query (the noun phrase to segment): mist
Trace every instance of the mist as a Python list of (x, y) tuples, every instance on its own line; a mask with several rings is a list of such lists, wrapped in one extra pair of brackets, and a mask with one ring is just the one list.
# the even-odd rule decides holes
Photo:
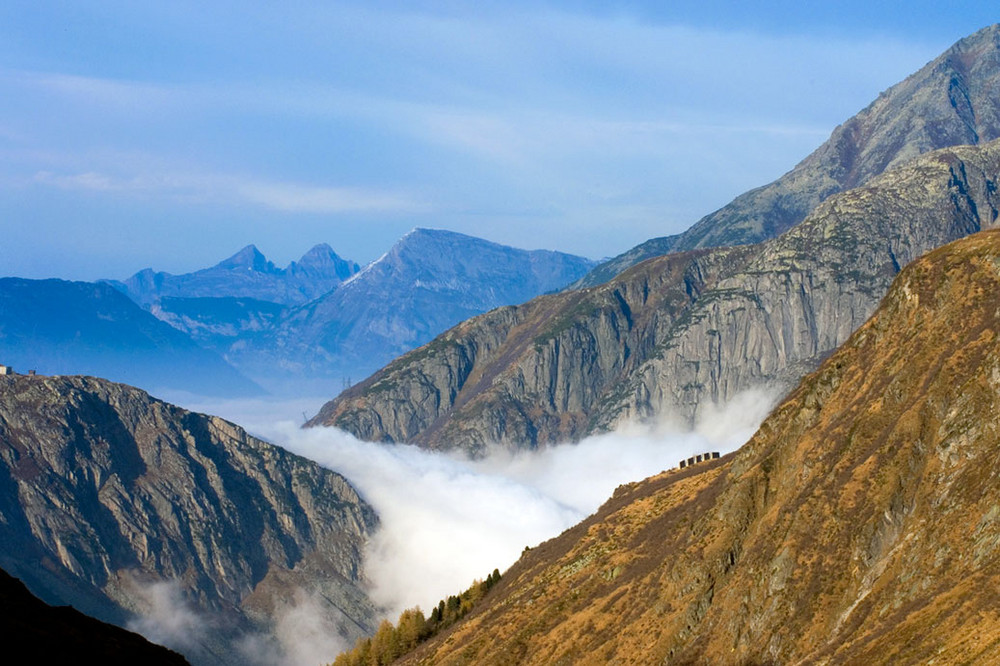
[(130, 581), (135, 600), (142, 614), (128, 624), (127, 629), (141, 634), (151, 641), (185, 653), (200, 652), (210, 626), (210, 621), (201, 616), (186, 603), (182, 589), (178, 581), (161, 581), (150, 583), (142, 583), (138, 581)]
[(184, 590), (178, 580), (146, 582), (128, 580), (140, 615), (127, 624), (127, 628), (142, 635), (151, 641), (180, 652), (196, 663), (232, 663), (224, 654), (231, 649), (235, 650), (239, 662), (252, 666), (313, 666), (331, 661), (339, 653), (351, 647), (342, 637), (342, 632), (325, 611), (323, 601), (301, 590), (296, 591), (292, 599), (279, 604), (272, 617), (273, 628), (270, 633), (240, 633), (221, 618), (196, 610), (186, 597)]
[(254, 399), (188, 406), (238, 422), (250, 432), (344, 475), (377, 511), (381, 526), (367, 547), (365, 564), (370, 596), (393, 621), (403, 609), (418, 606), (428, 610), (441, 599), (461, 591), (496, 568), (502, 572), (516, 561), (524, 549), (556, 536), (595, 511), (623, 483), (637, 481), (676, 466), (681, 459), (708, 451), (730, 452), (746, 442), (773, 406), (778, 396), (768, 391), (749, 391), (735, 398), (723, 409), (707, 409), (692, 430), (666, 417), (653, 426), (634, 426), (569, 444), (515, 452), (497, 447), (483, 459), (472, 460), (459, 453), (431, 452), (414, 446), (363, 442), (336, 428), (301, 429), (301, 414), (312, 402), (308, 399), (264, 405)]

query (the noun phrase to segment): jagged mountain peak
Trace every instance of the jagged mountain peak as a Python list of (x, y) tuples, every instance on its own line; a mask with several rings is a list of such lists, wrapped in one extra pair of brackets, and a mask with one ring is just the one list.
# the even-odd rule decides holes
[(550, 250), (527, 250), (450, 230), (416, 227), (400, 238), (388, 251), (357, 275), (354, 283), (392, 277), (410, 284), (416, 281), (427, 284), (448, 285), (448, 289), (459, 292), (465, 291), (472, 286), (461, 281), (490, 280), (497, 286), (527, 281), (538, 285), (523, 291), (524, 298), (511, 300), (504, 298), (496, 301), (491, 307), (507, 302), (519, 302), (531, 297), (530, 292), (537, 288), (547, 292), (558, 284), (565, 284), (566, 270), (572, 272), (585, 265), (594, 265), (589, 259)]
[(292, 262), (285, 271), (291, 275), (312, 274), (318, 273), (335, 276), (341, 280), (345, 280), (356, 273), (361, 269), (356, 262), (346, 260), (339, 256), (328, 243), (320, 243), (311, 248), (296, 262)]
[(217, 269), (238, 270), (251, 270), (264, 273), (276, 273), (278, 270), (273, 263), (268, 260), (258, 249), (254, 244), (249, 244), (230, 257), (212, 267)]
[(406, 233), (383, 255), (372, 264), (396, 261), (405, 257), (433, 263), (439, 256), (448, 258), (451, 263), (472, 264), (470, 263), (486, 264), (503, 256), (519, 256), (535, 262), (574, 259), (580, 261), (594, 263), (588, 259), (553, 250), (529, 250), (512, 246), (451, 230), (417, 227)]
[(285, 305), (298, 305), (329, 292), (359, 270), (358, 264), (339, 257), (328, 244), (322, 243), (311, 248), (298, 262), (292, 261), (286, 269), (276, 267), (254, 244), (249, 244), (230, 257), (213, 266), (188, 273), (174, 275), (146, 269), (123, 281), (108, 281), (135, 301), (148, 308), (168, 298), (247, 298)]
[(331, 246), (327, 243), (318, 243), (304, 253), (297, 263), (302, 264), (307, 264), (325, 260), (332, 257), (338, 257)]
[(971, 63), (969, 58), (979, 62), (988, 52), (1000, 53), (1000, 22), (985, 27), (959, 40), (943, 54), (944, 58), (950, 60), (957, 58), (965, 69), (969, 69)]
[(504, 245), (451, 230), (417, 227), (404, 234), (390, 249), (390, 253), (396, 250), (417, 248), (440, 244), (471, 244), (479, 246), (494, 246), (498, 248), (507, 248)]
[(430, 340), (433, 336), (464, 319), (499, 306), (522, 302), (536, 295), (562, 287), (584, 273), (594, 264), (586, 258), (546, 251), (528, 251), (447, 230), (416, 228), (404, 235), (384, 255), (344, 282), (343, 286), (289, 312), (270, 337), (260, 338), (260, 343), (277, 349), (311, 373), (330, 366), (330, 358), (348, 370), (345, 374), (367, 373), (399, 354)]

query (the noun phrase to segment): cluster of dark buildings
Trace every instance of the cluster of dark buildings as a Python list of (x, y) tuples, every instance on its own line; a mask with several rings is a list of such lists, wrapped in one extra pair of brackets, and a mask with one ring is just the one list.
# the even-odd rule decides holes
[(709, 453), (699, 454), (685, 460), (681, 460), (678, 467), (682, 469), (692, 465), (714, 459), (720, 458), (720, 452), (711, 452)]

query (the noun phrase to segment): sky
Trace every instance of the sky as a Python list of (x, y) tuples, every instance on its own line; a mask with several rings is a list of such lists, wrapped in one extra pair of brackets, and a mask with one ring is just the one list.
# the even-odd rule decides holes
[(708, 0), (688, 3), (636, 2), (253, 2), (8, 0), (0, 5), (0, 275), (73, 279), (124, 278), (147, 266), (178, 274), (215, 264), (250, 242), (281, 266), (323, 241), (359, 264), (375, 259), (414, 226), (445, 228), (528, 249), (555, 249), (601, 259), (653, 237), (679, 232), (740, 193), (779, 177), (826, 139), (834, 127), (964, 36), (996, 20), (989, 4), (923, 2), (743, 3)]

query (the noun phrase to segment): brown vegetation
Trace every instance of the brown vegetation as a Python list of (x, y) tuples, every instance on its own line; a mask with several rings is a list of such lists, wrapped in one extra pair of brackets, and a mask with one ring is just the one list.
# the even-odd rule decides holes
[(403, 663), (449, 664), (764, 663), (998, 663), (1000, 654), (1000, 468), (996, 464), (1000, 424), (1000, 233), (987, 231), (934, 252), (902, 271), (876, 315), (794, 391), (741, 451), (700, 467), (670, 472), (622, 488), (595, 516), (526, 554), (505, 574), (504, 585), (455, 626), (417, 648)]
[(381, 666), (389, 664), (412, 651), (419, 645), (455, 623), (469, 613), (473, 608), (501, 579), (501, 573), (496, 569), (483, 581), (476, 580), (466, 591), (440, 601), (427, 619), (419, 607), (405, 610), (394, 627), (388, 620), (383, 620), (374, 636), (358, 639), (352, 651), (338, 655), (332, 666)]

